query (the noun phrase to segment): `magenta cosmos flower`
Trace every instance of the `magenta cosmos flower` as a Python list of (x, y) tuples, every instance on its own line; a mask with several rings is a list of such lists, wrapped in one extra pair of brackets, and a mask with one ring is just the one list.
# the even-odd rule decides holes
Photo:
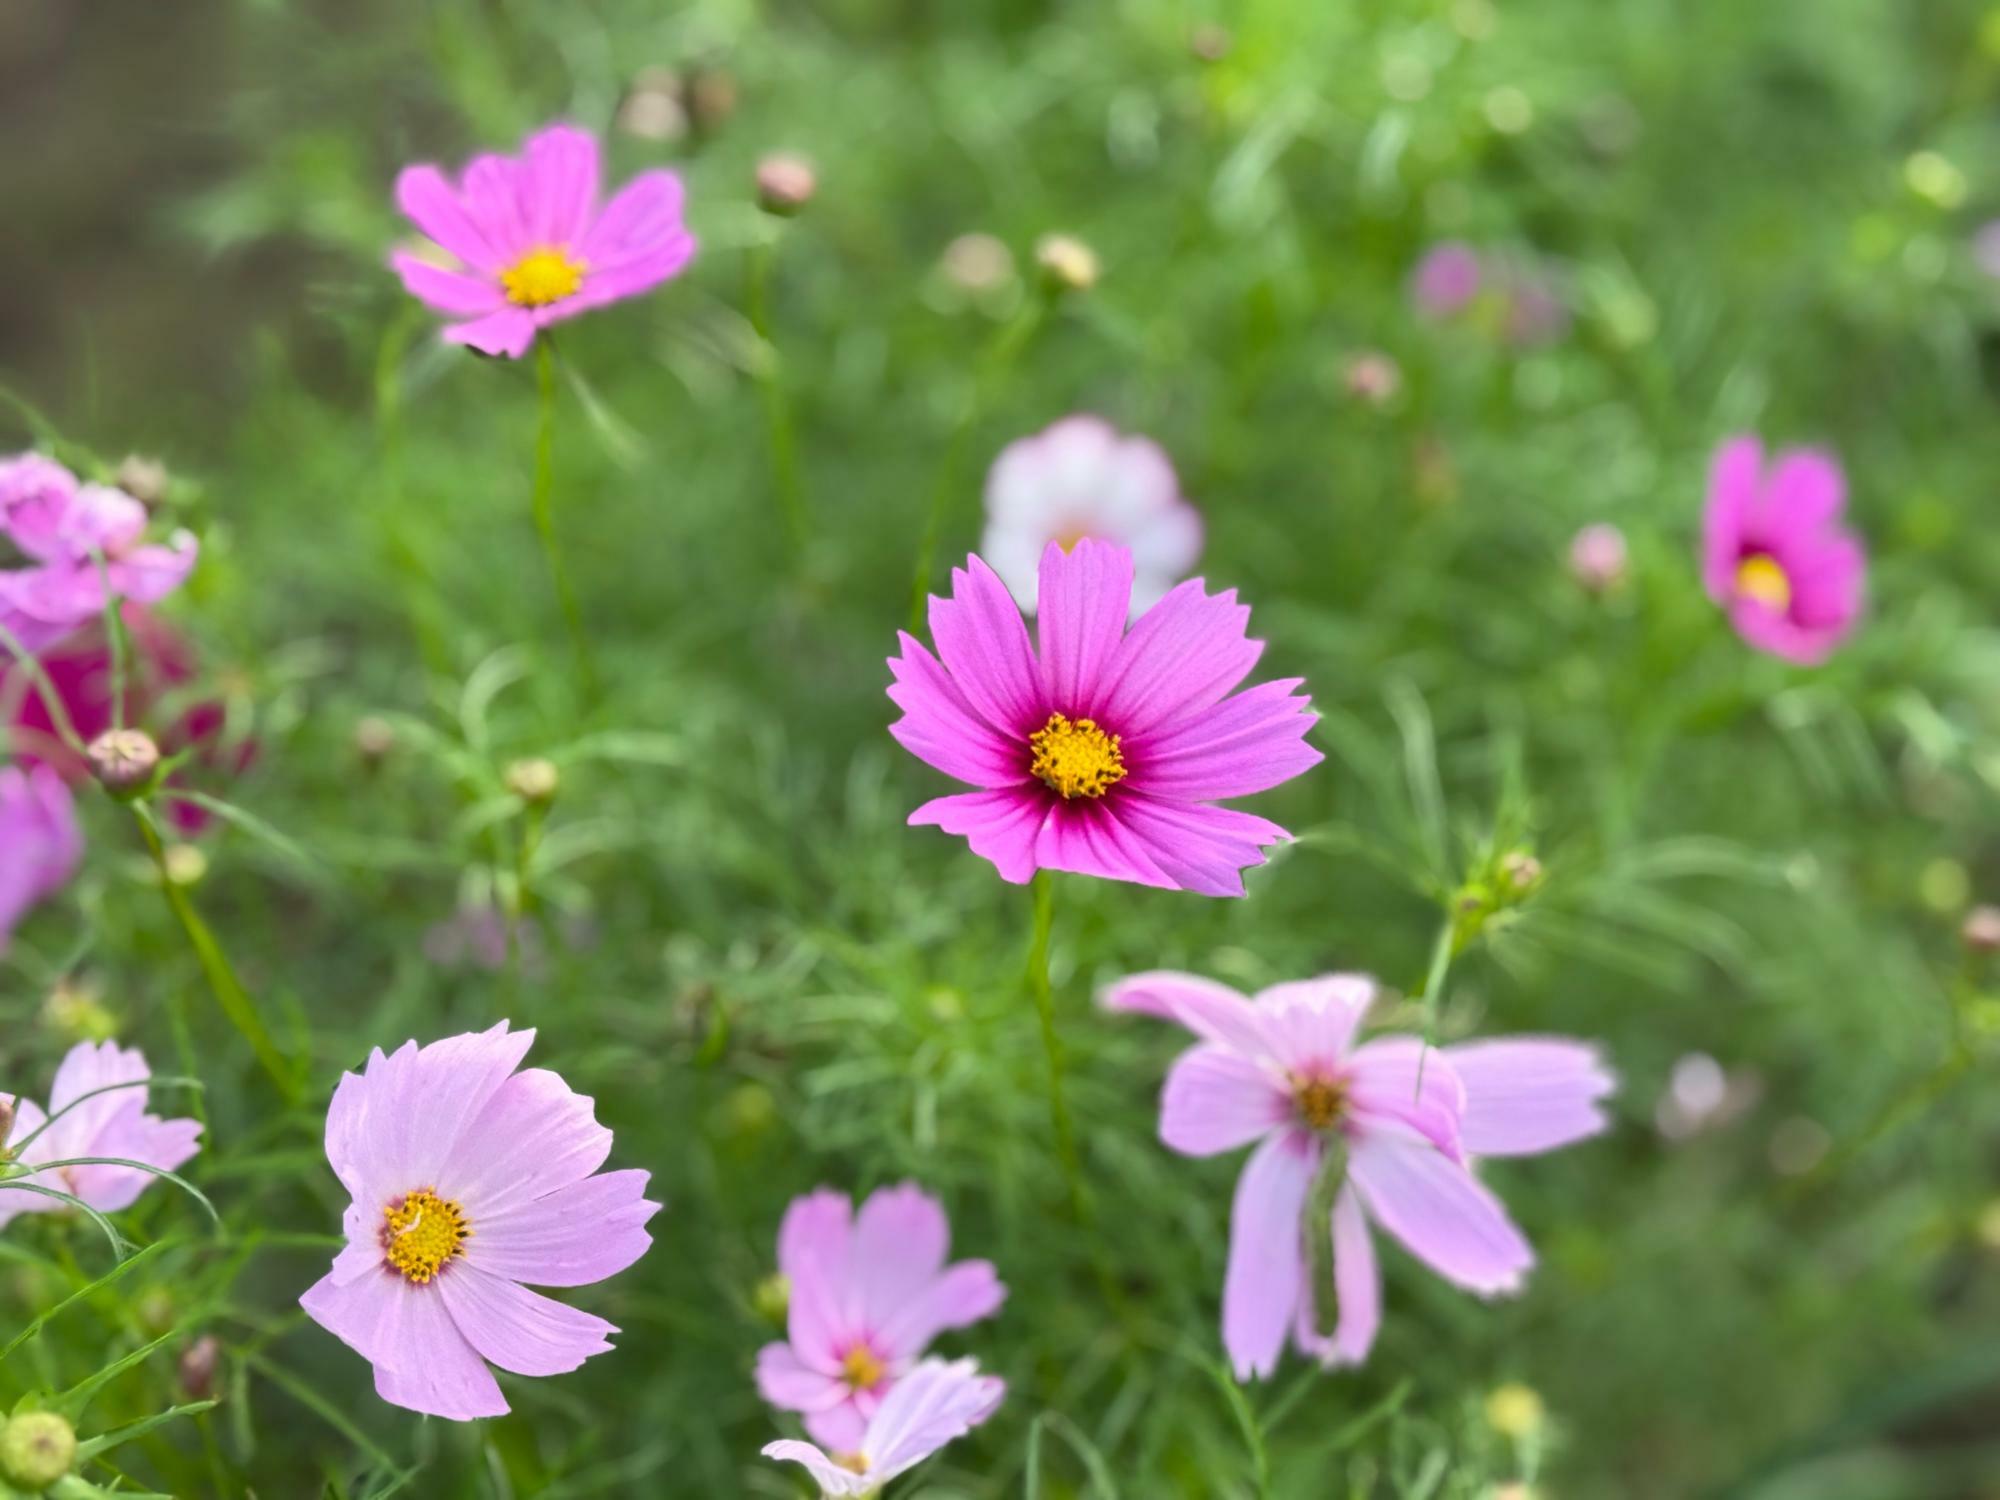
[(1085, 536), (1125, 546), (1132, 551), (1135, 576), (1131, 607), (1135, 615), (1157, 604), (1200, 556), (1204, 532), (1198, 512), (1181, 497), (1173, 466), (1159, 446), (1144, 437), (1127, 437), (1097, 417), (1075, 414), (1005, 448), (989, 472), (985, 492), (987, 520), (979, 554), (997, 572), (1023, 610), (1033, 614), (1037, 603), (1039, 563), (1047, 544), (1055, 541), (1067, 550)]
[(1417, 311), (1426, 318), (1437, 320), (1448, 318), (1466, 309), (1477, 298), (1484, 280), (1484, 269), (1479, 253), (1462, 241), (1444, 241), (1427, 251), (1411, 273), (1410, 294)]
[(980, 1375), (976, 1363), (969, 1359), (951, 1362), (933, 1359), (917, 1364), (878, 1407), (853, 1451), (828, 1454), (815, 1445), (790, 1439), (769, 1443), (762, 1451), (766, 1457), (803, 1464), (818, 1484), (823, 1497), (862, 1497), (874, 1495), (885, 1483), (912, 1468), (990, 1417), (1005, 1397), (1005, 1384), (1000, 1378)]
[[(1616, 1081), (1590, 1046), (1561, 1038), (1511, 1038), (1429, 1049), (1418, 1036), (1383, 1036), (1355, 1045), (1356, 1032), (1377, 991), (1372, 978), (1344, 974), (1274, 986), (1251, 998), (1194, 975), (1160, 972), (1127, 977), (1106, 992), (1107, 1006), (1179, 1021), (1202, 1040), (1174, 1064), (1162, 1093), (1160, 1133), (1165, 1145), (1186, 1155), (1207, 1156), (1258, 1142), (1235, 1190), (1223, 1307), (1223, 1339), (1239, 1378), (1272, 1374), (1289, 1333), (1301, 1351), (1332, 1365), (1363, 1361), (1379, 1327), (1382, 1288), (1369, 1224), (1381, 1227), (1438, 1275), (1483, 1297), (1518, 1292), (1534, 1260), (1530, 1247), (1497, 1198), (1473, 1174), (1470, 1157), (1535, 1155), (1595, 1135), (1607, 1125), (1600, 1103)], [(1337, 1322), (1330, 1336), (1323, 1331), (1309, 1238), (1330, 1233)], [(1325, 1226), (1308, 1222), (1307, 1206), (1321, 1169), (1344, 1161), (1345, 1176)]]
[(0, 954), (5, 954), (13, 930), (31, 908), (63, 887), (73, 876), (81, 860), (83, 843), (71, 793), (58, 775), (46, 766), (0, 767)]
[(773, 1342), (760, 1351), (756, 1373), (760, 1392), (771, 1405), (801, 1413), (811, 1437), (832, 1449), (847, 1453), (861, 1447), (869, 1423), (939, 1333), (991, 1317), (1007, 1295), (990, 1262), (976, 1259), (946, 1265), (950, 1231), (942, 1206), (912, 1183), (875, 1191), (854, 1215), (848, 1197), (826, 1188), (794, 1200), (780, 1225), (778, 1267), (789, 1283), (788, 1342)]
[(518, 357), (529, 348), (538, 330), (592, 309), (645, 292), (681, 272), (697, 247), (682, 218), (683, 187), (674, 172), (645, 171), (600, 205), (601, 149), (591, 132), (555, 124), (529, 137), (517, 159), (489, 154), (473, 159), (455, 189), (435, 165), (406, 167), (395, 186), (398, 206), (455, 264), (443, 265), (421, 253), (397, 250), (390, 259), (408, 291), (440, 313), (459, 319), (444, 330), (444, 338), (490, 355)]
[(107, 581), (112, 594), (140, 604), (154, 603), (179, 588), (194, 565), (199, 547), (188, 532), (176, 531), (165, 546), (144, 543), (148, 512), (138, 500), (116, 489), (81, 483), (68, 469), (38, 454), (25, 454), (0, 462), (0, 533), (27, 562), (27, 566), (0, 570), (0, 621), (29, 653), (39, 653), (104, 613)]
[(1710, 596), (1728, 611), (1735, 630), (1749, 645), (1799, 664), (1813, 664), (1825, 659), (1854, 628), (1862, 608), (1865, 561), (1861, 544), (1839, 523), (1845, 500), (1845, 480), (1837, 460), (1824, 452), (1803, 449), (1783, 450), (1767, 470), (1758, 438), (1743, 435), (1723, 443), (1712, 463), (1704, 521), (1704, 581)]
[(660, 1206), (645, 1199), (646, 1171), (597, 1172), (612, 1148), (612, 1132), (596, 1123), (592, 1102), (547, 1069), (515, 1071), (536, 1035), (501, 1023), (487, 1031), (371, 1054), (363, 1074), (343, 1074), (327, 1115), (328, 1160), (353, 1199), (342, 1222), (347, 1241), (328, 1274), (299, 1300), (310, 1316), (372, 1363), (378, 1395), (396, 1405), (457, 1421), (504, 1414), (509, 1408), (487, 1363), (524, 1376), (560, 1374), (609, 1349), (610, 1323), (528, 1290), (526, 1286), (581, 1286), (599, 1281), (632, 1265), (651, 1244), (645, 1225)]
[(0, 1178), (0, 1226), (20, 1214), (66, 1211), (71, 1206), (56, 1197), (19, 1187), (24, 1183), (70, 1195), (103, 1214), (126, 1209), (156, 1178), (142, 1167), (96, 1164), (53, 1166), (86, 1158), (114, 1158), (172, 1172), (196, 1154), (203, 1126), (194, 1119), (163, 1120), (145, 1112), (151, 1070), (140, 1051), (85, 1042), (73, 1047), (59, 1066), (52, 1085), (47, 1111), (29, 1099), (15, 1098), (12, 1130), (0, 1132), (0, 1148), (14, 1142), (14, 1175)]
[(1261, 850), (1290, 836), (1272, 822), (1212, 804), (1276, 787), (1323, 759), (1303, 738), (1316, 720), (1298, 679), (1277, 680), (1232, 694), (1261, 655), (1262, 643), (1245, 637), (1249, 611), (1230, 590), (1211, 597), (1199, 578), (1182, 583), (1126, 630), (1134, 570), (1130, 549), (1085, 538), (1068, 551), (1051, 542), (1040, 561), (1038, 651), (1002, 581), (977, 555), (953, 575), (953, 596), (929, 601), (937, 658), (904, 632), (888, 695), (904, 712), (890, 731), (904, 747), (932, 766), (980, 790), (935, 799), (916, 809), (908, 821), (960, 835), (1008, 881), (1021, 884), (1043, 867), (1214, 895), (1243, 895), (1242, 869), (1265, 862)]

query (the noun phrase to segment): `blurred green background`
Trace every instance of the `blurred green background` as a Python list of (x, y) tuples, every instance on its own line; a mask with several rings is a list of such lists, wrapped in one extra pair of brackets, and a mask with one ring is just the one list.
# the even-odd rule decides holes
[[(794, 1193), (918, 1178), (948, 1204), (959, 1254), (991, 1256), (1013, 1293), (999, 1318), (951, 1339), (1012, 1382), (1002, 1413), (899, 1491), (919, 1495), (1987, 1500), (2000, 1495), (2000, 972), (1958, 941), (1965, 911), (2000, 894), (1996, 284), (1970, 247), (2000, 203), (2000, 10), (1958, 0), (1316, 0), (750, 4), (556, 0), (8, 0), (0, 15), (0, 365), (14, 437), (164, 457), (205, 560), (169, 611), (254, 758), (201, 784), (253, 816), (205, 834), (196, 898), (312, 1083), (306, 1107), (283, 1108), (202, 989), (122, 817), (93, 805), (88, 871), (0, 965), (7, 1081), (34, 1093), (95, 1006), (162, 1068), (204, 1078), (211, 1138), (189, 1171), (222, 1209), (227, 1237), (162, 1188), (133, 1217), (172, 1248), (64, 1314), (0, 1373), (0, 1398), (78, 1378), (166, 1329), (220, 1340), (223, 1406), (120, 1453), (135, 1483), (179, 1495), (798, 1495), (755, 1450), (782, 1430), (750, 1382), (778, 1216)], [(1061, 879), (1055, 968), (1098, 1230), (1066, 1219), (1026, 987), (1029, 896), (906, 812), (944, 785), (890, 742), (884, 685), (932, 495), (947, 496), (943, 558), (975, 543), (982, 471), (1000, 445), (1080, 408), (1160, 439), (1209, 525), (1204, 575), (1245, 595), (1271, 671), (1308, 679), (1327, 765), (1255, 805), (1301, 835), (1236, 903)], [(1625, 1081), (1608, 1138), (1489, 1174), (1543, 1255), (1525, 1297), (1484, 1306), (1388, 1251), (1385, 1331), (1365, 1369), (1322, 1376), (1295, 1361), (1238, 1405), (1218, 1373), (1217, 1312), (1234, 1160), (1181, 1161), (1154, 1139), (1156, 1093), (1177, 1038), (1094, 1010), (1094, 990), (1133, 969), (1187, 967), (1246, 987), (1343, 967), (1418, 986), (1446, 898), (1521, 847), (1549, 872), (1454, 968), (1446, 1032), (1548, 1030), (1601, 1038)], [(585, 1090), (667, 1204), (646, 1261), (574, 1299), (621, 1325), (620, 1348), (569, 1378), (507, 1381), (513, 1416), (459, 1429), (377, 1403), (364, 1364), (296, 1311), (343, 1205), (318, 1143), (325, 1094), (371, 1047), (506, 1017), (543, 1028), (534, 1057)], [(701, 253), (683, 280), (563, 328), (556, 510), (608, 690), (584, 692), (528, 520), (534, 372), (444, 347), (386, 269), (398, 167), (499, 149), (557, 116), (607, 131), (614, 177), (663, 163), (684, 173)], [(1832, 664), (1804, 672), (1752, 655), (1701, 594), (1694, 558), (1707, 453), (1736, 430), (1836, 448), (1872, 558), (1869, 620)], [(1541, 347), (1412, 314), (1405, 283), (1423, 249), (1447, 237), (1545, 266), (1573, 321)], [(0, 1241), (8, 1317), (22, 1321), (109, 1267), (81, 1228), (23, 1219)], [(1100, 284), (1058, 302), (996, 379), (977, 372), (1035, 302), (1034, 242), (1058, 230), (1096, 249)], [(764, 381), (795, 415), (811, 539), (791, 549), (774, 499)], [(1595, 600), (1564, 569), (1570, 535), (1603, 519), (1630, 538), (1631, 579)], [(776, 148), (811, 157), (819, 197), (788, 223), (755, 207), (753, 164)], [(172, 1402), (172, 1345), (99, 1398), (104, 1427)], [(539, 835), (502, 776), (527, 755), (556, 759), (563, 789)], [(522, 911), (513, 959), (489, 970), (453, 943), (497, 904)], [(970, 288), (944, 252), (972, 232), (1008, 247), (1005, 270)], [(1517, 1381), (1546, 1408), (1527, 1433), (1495, 1428), (1487, 1397)], [(1375, 349), (1401, 367), (1387, 402), (1353, 393), (1348, 361)], [(757, 257), (770, 271), (771, 338), (745, 307)], [(1669, 1103), (1711, 1093), (1719, 1067), (1728, 1101), (1698, 1121)], [(1095, 1259), (1114, 1265), (1127, 1308), (1103, 1303)]]

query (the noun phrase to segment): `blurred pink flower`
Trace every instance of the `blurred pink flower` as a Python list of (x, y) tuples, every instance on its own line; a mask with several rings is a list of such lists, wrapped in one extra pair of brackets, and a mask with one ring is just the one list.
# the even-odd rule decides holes
[(155, 1174), (139, 1167), (96, 1164), (52, 1167), (48, 1164), (85, 1158), (117, 1158), (172, 1172), (196, 1154), (203, 1126), (194, 1119), (162, 1120), (145, 1112), (151, 1073), (143, 1054), (113, 1044), (82, 1042), (73, 1047), (58, 1068), (51, 1088), (48, 1110), (25, 1098), (14, 1098), (14, 1123), (6, 1139), (17, 1144), (15, 1166), (35, 1169), (0, 1179), (0, 1226), (18, 1214), (66, 1211), (70, 1206), (58, 1199), (19, 1187), (22, 1182), (68, 1194), (103, 1214), (128, 1208), (155, 1179)]
[(1532, 349), (1559, 342), (1569, 331), (1573, 317), (1561, 285), (1549, 265), (1531, 260), (1507, 265), (1497, 279), (1504, 309), (1502, 331), (1506, 341), (1517, 348)]
[(1758, 438), (1740, 435), (1723, 443), (1712, 462), (1704, 519), (1704, 581), (1710, 597), (1727, 610), (1736, 632), (1753, 647), (1803, 665), (1823, 661), (1855, 627), (1862, 609), (1865, 559), (1861, 543), (1839, 523), (1845, 500), (1845, 480), (1838, 461), (1828, 453), (1805, 449), (1782, 450), (1767, 470)]
[(1976, 232), (1973, 243), (1973, 252), (1976, 264), (1989, 276), (2000, 278), (2000, 218), (1986, 223)]
[(652, 1243), (644, 1226), (660, 1206), (643, 1197), (649, 1174), (635, 1170), (597, 1173), (610, 1151), (613, 1135), (595, 1120), (593, 1103), (547, 1069), (517, 1070), (536, 1033), (510, 1032), (505, 1021), (488, 1030), (370, 1055), (364, 1073), (342, 1075), (325, 1124), (327, 1158), (352, 1199), (342, 1222), (347, 1241), (328, 1274), (299, 1299), (306, 1313), (373, 1364), (377, 1394), (395, 1405), (454, 1420), (500, 1415), (509, 1409), (487, 1362), (523, 1376), (560, 1374), (609, 1349), (613, 1326), (523, 1286), (581, 1286), (602, 1280), (632, 1265)]
[(981, 1375), (974, 1360), (945, 1361), (933, 1359), (919, 1363), (882, 1403), (850, 1451), (824, 1452), (813, 1444), (792, 1440), (773, 1441), (762, 1449), (765, 1457), (802, 1464), (817, 1482), (823, 1497), (862, 1497), (875, 1495), (885, 1483), (914, 1467), (989, 1418), (1005, 1397), (1005, 1384), (1000, 1378)]
[(904, 711), (890, 733), (927, 764), (981, 790), (932, 799), (908, 818), (961, 836), (1009, 882), (1024, 883), (1041, 868), (1214, 895), (1243, 895), (1242, 869), (1265, 862), (1261, 849), (1290, 837), (1276, 824), (1214, 803), (1270, 789), (1323, 759), (1304, 739), (1316, 720), (1296, 678), (1268, 682), (1231, 696), (1260, 656), (1263, 643), (1245, 638), (1249, 612), (1230, 590), (1210, 597), (1199, 578), (1181, 584), (1126, 630), (1135, 567), (1129, 549), (1085, 538), (1068, 552), (1050, 542), (1040, 560), (1038, 652), (1000, 578), (976, 555), (953, 574), (953, 595), (930, 600), (930, 625), (942, 662), (904, 632), (888, 695)]
[(591, 132), (558, 123), (529, 137), (519, 157), (480, 155), (466, 168), (456, 189), (434, 165), (406, 167), (396, 182), (397, 204), (419, 229), (459, 263), (449, 267), (422, 253), (398, 249), (389, 259), (410, 293), (455, 321), (444, 329), (444, 338), (484, 353), (518, 358), (530, 347), (538, 329), (654, 288), (683, 270), (697, 247), (682, 218), (683, 188), (677, 175), (665, 170), (646, 171), (600, 205), (601, 147)]
[(756, 1373), (760, 1393), (774, 1406), (800, 1412), (811, 1437), (836, 1451), (850, 1452), (863, 1445), (864, 1431), (939, 1333), (991, 1317), (1007, 1295), (990, 1262), (981, 1259), (946, 1264), (950, 1231), (942, 1206), (912, 1183), (875, 1191), (854, 1216), (848, 1196), (826, 1189), (793, 1200), (779, 1228), (778, 1268), (789, 1283), (788, 1339), (760, 1349)]
[(1568, 554), (1570, 573), (1582, 587), (1592, 593), (1605, 593), (1621, 585), (1625, 578), (1628, 566), (1628, 549), (1625, 537), (1620, 528), (1608, 523), (1594, 523), (1579, 530), (1572, 540)]
[(192, 534), (177, 530), (164, 547), (143, 542), (148, 512), (139, 501), (117, 489), (80, 483), (67, 468), (32, 452), (0, 462), (0, 533), (27, 561), (27, 566), (0, 570), (0, 621), (26, 651), (37, 654), (103, 615), (107, 591), (142, 605), (158, 601), (180, 587), (195, 564), (199, 548)]
[(1417, 312), (1432, 320), (1446, 319), (1466, 309), (1480, 293), (1483, 279), (1483, 268), (1478, 252), (1462, 241), (1444, 241), (1429, 249), (1419, 261), (1411, 276), (1410, 293)]
[(1130, 548), (1136, 570), (1131, 609), (1136, 615), (1156, 604), (1199, 558), (1204, 535), (1199, 513), (1180, 496), (1177, 478), (1165, 453), (1147, 438), (1125, 436), (1097, 417), (1079, 414), (1058, 421), (1039, 434), (1016, 441), (1003, 450), (988, 475), (985, 492), (987, 523), (979, 551), (1027, 613), (1036, 609), (1039, 560), (1050, 541), (1067, 549), (1086, 536)]
[[(1430, 1048), (1417, 1036), (1381, 1036), (1355, 1046), (1354, 1037), (1377, 991), (1373, 979), (1351, 973), (1273, 986), (1251, 999), (1197, 975), (1157, 972), (1128, 977), (1106, 991), (1106, 1006), (1177, 1021), (1202, 1039), (1173, 1065), (1162, 1093), (1160, 1131), (1164, 1144), (1186, 1155), (1206, 1156), (1258, 1143), (1236, 1186), (1223, 1305), (1223, 1339), (1239, 1378), (1273, 1373), (1289, 1333), (1300, 1350), (1332, 1366), (1364, 1360), (1379, 1328), (1382, 1290), (1369, 1224), (1372, 1220), (1445, 1280), (1484, 1296), (1517, 1292), (1534, 1262), (1532, 1250), (1497, 1198), (1476, 1179), (1468, 1157), (1534, 1155), (1598, 1134), (1607, 1124), (1600, 1102), (1616, 1083), (1592, 1046), (1559, 1037), (1521, 1037)], [(1337, 1323), (1330, 1337), (1321, 1332), (1309, 1237), (1330, 1233)], [(1327, 1224), (1307, 1223), (1308, 1204), (1322, 1168), (1345, 1172)]]
[(0, 767), (0, 956), (6, 953), (11, 935), (28, 910), (66, 885), (81, 861), (83, 843), (72, 796), (60, 778), (45, 766)]

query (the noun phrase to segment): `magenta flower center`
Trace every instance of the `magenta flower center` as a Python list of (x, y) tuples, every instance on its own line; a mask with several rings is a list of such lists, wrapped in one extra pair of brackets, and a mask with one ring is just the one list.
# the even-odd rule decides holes
[(1781, 613), (1790, 608), (1792, 588), (1783, 567), (1768, 553), (1753, 553), (1743, 558), (1738, 566), (1735, 582), (1737, 593)]
[(855, 1345), (845, 1356), (842, 1363), (842, 1377), (854, 1391), (870, 1390), (880, 1382), (887, 1371), (883, 1362), (865, 1343)]
[(1346, 1088), (1340, 1081), (1321, 1078), (1296, 1078), (1293, 1082), (1295, 1107), (1300, 1121), (1314, 1130), (1330, 1130), (1340, 1123), (1346, 1111)]
[(499, 275), (508, 300), (517, 306), (533, 308), (551, 304), (573, 295), (581, 286), (588, 265), (560, 248), (546, 247), (532, 250)]
[(429, 1187), (409, 1193), (385, 1209), (382, 1239), (386, 1261), (409, 1282), (418, 1286), (430, 1283), (446, 1263), (463, 1253), (463, 1244), (472, 1232), (460, 1204), (440, 1197)]
[(1052, 713), (1043, 728), (1029, 736), (1032, 753), (1031, 773), (1067, 800), (1080, 797), (1099, 798), (1126, 775), (1119, 736), (1106, 734), (1093, 719), (1072, 720), (1059, 713)]

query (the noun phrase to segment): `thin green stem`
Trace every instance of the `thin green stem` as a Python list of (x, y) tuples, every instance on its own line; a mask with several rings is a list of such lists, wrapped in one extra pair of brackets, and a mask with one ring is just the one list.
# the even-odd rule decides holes
[(215, 936), (193, 906), (184, 889), (172, 877), (162, 839), (149, 809), (142, 803), (132, 803), (132, 811), (170, 907), (202, 969), (210, 989), (227, 1018), (250, 1045), (257, 1058), (288, 1101), (296, 1103), (302, 1095), (298, 1077), (276, 1045), (251, 996), (241, 984)]
[(581, 611), (560, 550), (553, 513), (553, 446), (557, 399), (555, 359), (551, 337), (544, 331), (536, 340), (539, 407), (533, 490), (533, 517), (571, 638), (586, 699), (597, 698), (597, 677), (582, 619)]
[(0, 644), (14, 659), (32, 684), (54, 729), (64, 745), (79, 756), (85, 754), (87, 749), (67, 711), (60, 694), (39, 661), (4, 624), (0, 624)]
[(1050, 1116), (1059, 1157), (1069, 1189), (1072, 1212), (1079, 1226), (1089, 1225), (1090, 1216), (1073, 1126), (1064, 1089), (1064, 1055), (1055, 1020), (1053, 995), (1048, 963), (1054, 911), (1053, 889), (1048, 871), (1038, 871), (1033, 879), (1034, 923), (1028, 970), (1029, 985), (1037, 1008), (1048, 1067)]
[(783, 377), (783, 364), (776, 344), (770, 304), (770, 285), (776, 250), (776, 238), (751, 246), (747, 263), (746, 303), (748, 316), (761, 345), (756, 376), (765, 413), (774, 487), (782, 517), (794, 549), (802, 553), (809, 539), (809, 523), (802, 486), (794, 426)]

